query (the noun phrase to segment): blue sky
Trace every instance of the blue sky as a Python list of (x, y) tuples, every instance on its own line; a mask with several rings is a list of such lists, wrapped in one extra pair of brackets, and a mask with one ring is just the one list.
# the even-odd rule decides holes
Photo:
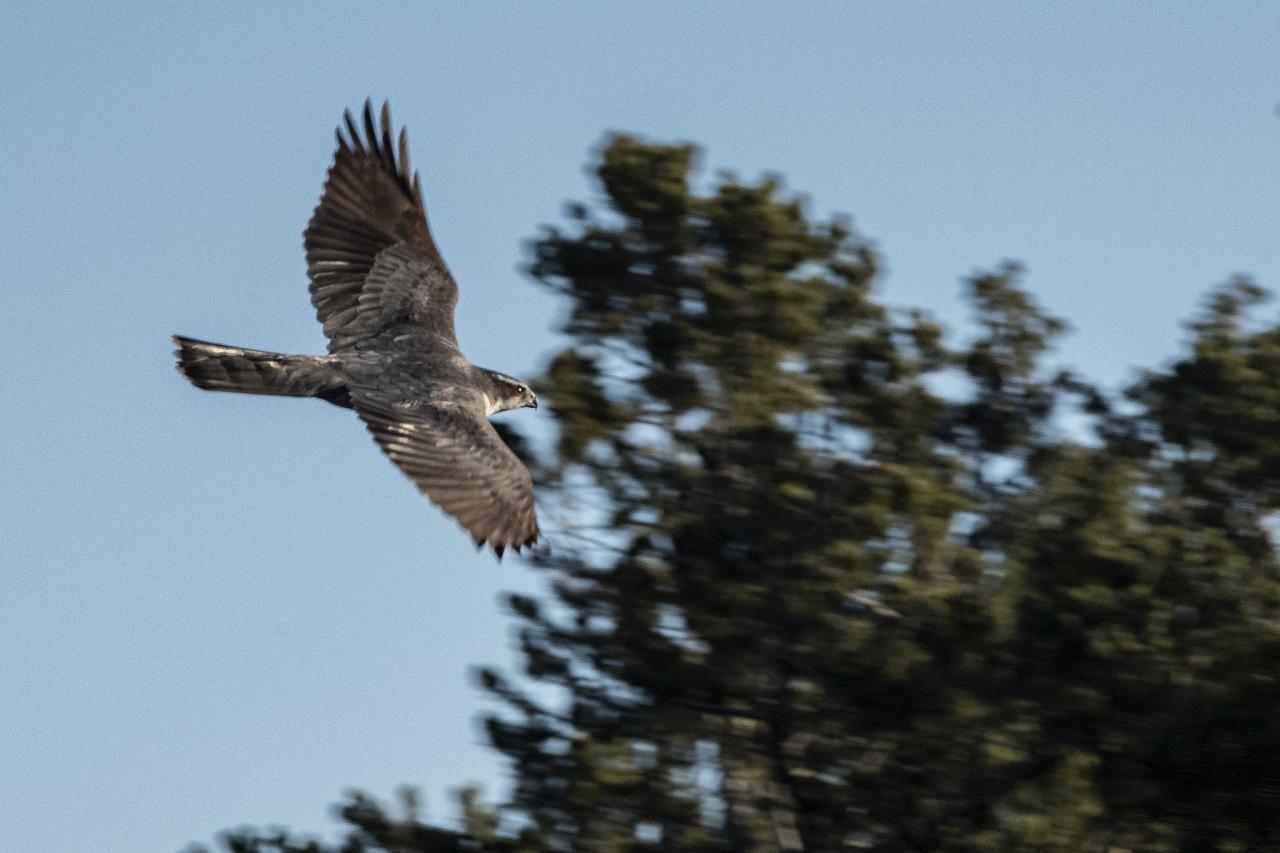
[(780, 172), (818, 214), (846, 211), (888, 258), (880, 293), (893, 305), (923, 305), (960, 328), (959, 278), (1010, 257), (1025, 262), (1033, 292), (1075, 328), (1058, 355), (1109, 386), (1172, 356), (1205, 289), (1238, 271), (1280, 285), (1280, 8), (1271, 3), (346, 3), (94, 4), (17, 0), (3, 11), (4, 132), (0, 134), (0, 234), (7, 308), (0, 349), (0, 804), (0, 848), (51, 853), (176, 850), (234, 824), (275, 822), (331, 833), (328, 807), (353, 785), (387, 797), (401, 782), (422, 785), (432, 815), (448, 813), (443, 791), (471, 779), (501, 786), (500, 765), (480, 744), (471, 666), (512, 660), (501, 591), (537, 588), (526, 567), (481, 555), (384, 460), (351, 414), (317, 403), (197, 393), (172, 370), (171, 332), (281, 351), (322, 352), (324, 342), (307, 300), (300, 234), (319, 193), (342, 109), (385, 97), (409, 133), (438, 240), (460, 284), (459, 339), (473, 361), (517, 375), (534, 375), (554, 345), (560, 306), (520, 273), (525, 244), (571, 200), (598, 196), (583, 168), (608, 129), (704, 145), (707, 171)]

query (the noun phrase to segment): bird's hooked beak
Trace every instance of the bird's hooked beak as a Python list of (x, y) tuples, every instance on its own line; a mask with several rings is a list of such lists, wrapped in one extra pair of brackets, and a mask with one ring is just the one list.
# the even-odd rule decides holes
[(530, 399), (528, 403), (526, 403), (526, 407), (530, 407), (536, 410), (538, 407), (538, 401), (536, 396), (530, 391)]

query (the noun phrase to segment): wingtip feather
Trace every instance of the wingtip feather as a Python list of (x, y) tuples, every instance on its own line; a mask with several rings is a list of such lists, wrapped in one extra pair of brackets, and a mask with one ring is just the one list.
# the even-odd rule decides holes
[(349, 109), (344, 111), (344, 120), (350, 139), (352, 148), (356, 153), (364, 154), (364, 148), (357, 130), (354, 118)]
[(410, 179), (411, 174), (417, 175), (411, 171), (407, 138), (407, 128), (402, 127), (399, 134), (398, 143), (401, 175), (406, 181)]
[(370, 153), (374, 154), (381, 163), (382, 160), (382, 153), (378, 138), (378, 134), (374, 124), (371, 101), (366, 99), (363, 112), (363, 123), (366, 136), (367, 147)]
[(384, 100), (381, 110), (380, 117), (381, 134), (380, 139), (385, 164), (391, 172), (398, 174), (395, 152), (392, 141), (392, 129), (389, 102)]

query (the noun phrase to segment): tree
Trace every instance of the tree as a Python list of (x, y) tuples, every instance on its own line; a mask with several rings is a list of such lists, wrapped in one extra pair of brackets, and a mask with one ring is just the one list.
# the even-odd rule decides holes
[[(514, 769), (511, 801), (487, 810), (468, 794), (461, 829), (430, 827), (357, 798), (343, 812), (354, 831), (342, 851), (565, 850), (597, 851), (1054, 850), (1210, 851), (1280, 849), (1280, 618), (1275, 551), (1267, 527), (1280, 495), (1280, 329), (1250, 330), (1249, 311), (1264, 294), (1244, 280), (1219, 289), (1193, 327), (1190, 352), (1167, 370), (1147, 373), (1117, 401), (1045, 360), (1064, 325), (1035, 305), (1015, 264), (971, 276), (965, 288), (975, 316), (973, 340), (957, 349), (925, 312), (889, 310), (872, 295), (880, 260), (845, 220), (814, 222), (774, 178), (752, 183), (725, 176), (702, 194), (692, 187), (695, 150), (615, 137), (604, 148), (596, 171), (608, 202), (602, 211), (574, 205), (567, 228), (550, 228), (534, 245), (530, 274), (566, 301), (568, 346), (551, 359), (539, 391), (556, 416), (555, 451), (531, 460), (554, 545), (534, 561), (550, 582), (546, 598), (511, 596), (528, 679), (559, 688), (559, 700), (538, 701), (501, 673), (483, 669), (480, 683), (507, 708), (486, 721), (490, 740)], [(231, 850), (290, 853), (322, 847), (248, 831), (228, 839)], [(1079, 411), (1086, 425), (1064, 432), (1058, 414)]]

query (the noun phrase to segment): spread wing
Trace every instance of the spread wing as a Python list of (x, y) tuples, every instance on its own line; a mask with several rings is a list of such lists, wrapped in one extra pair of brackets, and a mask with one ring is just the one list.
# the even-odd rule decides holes
[(457, 520), (470, 533), (477, 546), (488, 543), (500, 559), (507, 546), (519, 549), (535, 542), (539, 535), (534, 505), (533, 488), (528, 471), (478, 409), (458, 402), (416, 401), (410, 405), (394, 405), (353, 394), (353, 405), (380, 447), (431, 501)]
[(397, 147), (393, 147), (389, 106), (382, 106), (379, 129), (375, 127), (371, 104), (366, 100), (363, 112), (363, 140), (349, 112), (345, 115), (346, 137), (341, 128), (336, 132), (338, 146), (319, 203), (304, 234), (311, 298), (329, 341), (329, 352), (340, 351), (395, 322), (424, 328), (449, 347), (457, 349), (453, 316), (458, 294), (456, 286), (434, 242), (427, 223), (418, 175), (410, 172), (406, 132), (401, 129)]

